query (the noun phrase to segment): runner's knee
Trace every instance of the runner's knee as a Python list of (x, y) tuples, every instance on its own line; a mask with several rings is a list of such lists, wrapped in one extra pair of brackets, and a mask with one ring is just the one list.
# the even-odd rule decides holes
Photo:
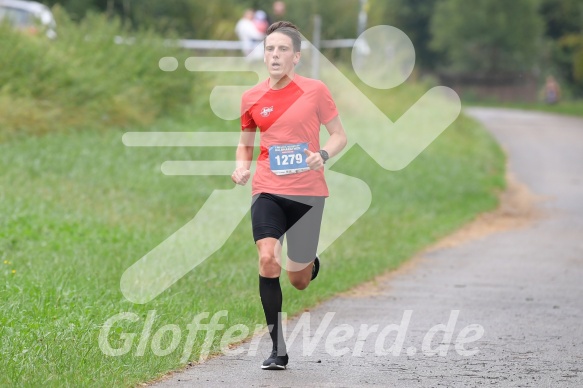
[(295, 288), (299, 290), (303, 290), (307, 288), (310, 283), (310, 280), (308, 279), (297, 278), (293, 277), (294, 278), (290, 278), (290, 282)]
[(273, 252), (260, 252), (259, 259), (259, 263), (260, 273), (262, 276), (271, 277), (279, 276), (281, 269), (280, 265), (277, 261), (275, 256)]

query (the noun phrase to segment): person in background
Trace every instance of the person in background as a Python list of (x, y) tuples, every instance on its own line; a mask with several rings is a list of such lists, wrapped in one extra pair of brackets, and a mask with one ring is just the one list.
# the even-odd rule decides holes
[(269, 25), (268, 18), (266, 12), (261, 10), (257, 10), (254, 14), (253, 21), (257, 30), (263, 34), (265, 34), (266, 31), (270, 24)]
[(285, 19), (286, 7), (285, 3), (282, 1), (275, 1), (272, 5), (272, 13), (267, 15), (267, 19), (268, 26), (272, 24), (277, 21), (280, 21)]
[[(251, 9), (247, 9), (244, 13), (242, 17), (237, 23), (235, 27), (235, 31), (239, 39), (242, 43), (242, 53), (250, 59), (257, 59), (249, 57), (257, 45), (264, 39), (265, 35), (256, 26), (253, 20), (255, 12)], [(262, 52), (261, 54), (258, 59), (262, 59), (264, 54)]]
[(549, 75), (546, 80), (544, 91), (544, 96), (546, 104), (553, 104), (557, 103), (560, 99), (561, 93), (559, 85), (553, 76)]
[(272, 9), (273, 7), (273, 13), (274, 21), (280, 20), (284, 19), (284, 18), (286, 11), (286, 6), (284, 2), (282, 1), (275, 1), (273, 4)]

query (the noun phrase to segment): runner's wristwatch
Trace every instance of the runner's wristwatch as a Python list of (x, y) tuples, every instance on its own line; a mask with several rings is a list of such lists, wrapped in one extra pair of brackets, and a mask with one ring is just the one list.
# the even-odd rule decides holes
[(317, 152), (320, 153), (320, 154), (323, 160), (323, 164), (327, 163), (326, 162), (329, 158), (329, 154), (324, 150), (322, 149)]

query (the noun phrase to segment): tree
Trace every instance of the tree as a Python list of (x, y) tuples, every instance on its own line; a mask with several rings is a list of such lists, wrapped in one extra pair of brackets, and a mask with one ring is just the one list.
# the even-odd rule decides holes
[(583, 34), (565, 34), (555, 43), (553, 55), (553, 59), (561, 78), (570, 88), (575, 95), (579, 96), (583, 95)]
[(98, 0), (43, 0), (39, 2), (41, 2), (50, 7), (58, 4), (65, 8), (70, 17), (76, 20), (80, 20), (85, 16), (88, 11), (100, 11), (100, 5)]
[(416, 65), (424, 69), (432, 70), (440, 56), (428, 46), (431, 38), (429, 26), (431, 18), (434, 12), (436, 2), (433, 0), (370, 0), (369, 24), (374, 25), (387, 24), (401, 29), (411, 40), (414, 46), (416, 54)]
[(546, 35), (549, 41), (547, 43), (546, 67), (549, 73), (556, 75), (575, 95), (579, 96), (583, 95), (583, 3), (579, 0), (543, 0), (541, 7), (541, 14), (546, 22)]
[(546, 22), (545, 34), (552, 39), (556, 40), (567, 34), (583, 33), (583, 2), (580, 0), (543, 0), (540, 8), (540, 12)]
[[(118, 16), (129, 26), (136, 28), (152, 28), (163, 34), (171, 31), (182, 37), (201, 39), (235, 39), (234, 26), (246, 8), (261, 9), (271, 15), (273, 0), (164, 0), (40, 0), (50, 6), (60, 3), (76, 21), (82, 19), (89, 10), (107, 13), (111, 16)], [(356, 25), (359, 8), (359, 0), (293, 0), (287, 0), (286, 18), (296, 24), (307, 38), (311, 38), (313, 27), (313, 14), (319, 14), (322, 18), (322, 39), (345, 38), (354, 38), (356, 34)]]
[(472, 0), (442, 0), (436, 4), (435, 12), (431, 22), (431, 31), (433, 36), (431, 47), (445, 54), (448, 71), (491, 73), (523, 71), (531, 71), (538, 57), (543, 27), (542, 19), (538, 12), (538, 0)]

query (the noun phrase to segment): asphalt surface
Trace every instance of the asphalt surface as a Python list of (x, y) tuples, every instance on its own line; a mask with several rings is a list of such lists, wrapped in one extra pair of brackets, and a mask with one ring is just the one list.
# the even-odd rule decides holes
[[(242, 344), (239, 355), (217, 357), (174, 374), (157, 383), (157, 387), (291, 386), (342, 387), (390, 386), (399, 387), (475, 387), (486, 386), (519, 387), (583, 387), (583, 120), (550, 114), (486, 108), (473, 108), (465, 111), (480, 121), (493, 133), (509, 155), (509, 170), (535, 194), (545, 199), (534, 204), (540, 215), (519, 228), (497, 232), (447, 248), (438, 249), (422, 255), (378, 285), (377, 289), (359, 296), (339, 296), (310, 311), (311, 326), (289, 347), (290, 363), (286, 371), (263, 371), (259, 365), (269, 353), (270, 345), (266, 335), (259, 343), (258, 351), (254, 352), (252, 343)], [(288, 324), (288, 333), (298, 326), (298, 318)], [(321, 334), (316, 329), (326, 326), (326, 314), (333, 318)], [(313, 341), (314, 347), (303, 346), (303, 341)]]

